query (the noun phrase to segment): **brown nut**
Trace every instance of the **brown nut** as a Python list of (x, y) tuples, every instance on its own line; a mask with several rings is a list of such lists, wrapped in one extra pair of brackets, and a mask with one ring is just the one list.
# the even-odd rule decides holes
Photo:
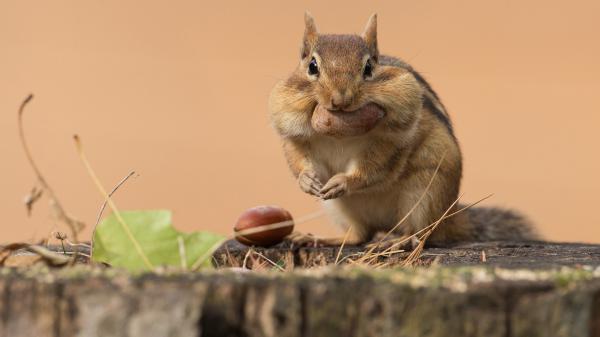
[[(275, 206), (258, 206), (247, 210), (239, 217), (234, 227), (235, 237), (238, 242), (247, 245), (252, 245), (266, 247), (282, 242), (285, 237), (292, 233), (294, 225), (291, 214), (283, 208)], [(260, 227), (265, 227), (262, 231)]]
[(379, 106), (373, 103), (369, 103), (358, 109), (353, 111), (330, 111), (318, 104), (312, 113), (311, 124), (314, 130), (318, 133), (333, 136), (355, 136), (363, 134), (374, 128), (379, 120), (385, 116), (385, 111)]

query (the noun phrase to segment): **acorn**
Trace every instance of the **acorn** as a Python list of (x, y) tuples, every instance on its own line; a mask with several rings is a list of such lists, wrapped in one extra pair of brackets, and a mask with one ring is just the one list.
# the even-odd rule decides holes
[(235, 237), (237, 241), (245, 245), (266, 247), (274, 245), (283, 241), (286, 236), (292, 233), (294, 225), (293, 219), (290, 213), (286, 210), (277, 206), (258, 206), (247, 210), (239, 216), (234, 227)]

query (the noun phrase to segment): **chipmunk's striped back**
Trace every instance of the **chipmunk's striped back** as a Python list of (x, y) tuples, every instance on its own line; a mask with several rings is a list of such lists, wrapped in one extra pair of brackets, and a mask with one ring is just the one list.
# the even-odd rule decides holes
[(454, 133), (450, 117), (445, 107), (434, 90), (421, 74), (416, 71), (412, 66), (398, 58), (385, 55), (381, 55), (379, 61), (380, 64), (390, 65), (405, 69), (410, 72), (424, 89), (423, 100), (423, 106), (428, 110), (445, 125), (452, 136), (454, 137)]

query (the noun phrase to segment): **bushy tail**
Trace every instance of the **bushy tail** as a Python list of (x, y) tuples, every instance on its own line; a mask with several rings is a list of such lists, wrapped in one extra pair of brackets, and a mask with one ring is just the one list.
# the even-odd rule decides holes
[(508, 240), (519, 241), (538, 240), (541, 238), (527, 218), (517, 212), (511, 210), (492, 207), (474, 207), (467, 210), (468, 221), (473, 232), (471, 234), (476, 241), (510, 241)]

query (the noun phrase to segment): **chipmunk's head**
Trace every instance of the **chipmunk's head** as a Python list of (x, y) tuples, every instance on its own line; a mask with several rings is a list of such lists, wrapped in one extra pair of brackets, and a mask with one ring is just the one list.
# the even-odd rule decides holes
[(373, 81), (378, 61), (377, 32), (377, 14), (372, 14), (362, 34), (358, 35), (339, 35), (319, 34), (313, 17), (307, 12), (305, 16), (305, 29), (301, 51), (301, 60), (300, 69), (304, 71), (307, 80), (312, 82), (319, 105), (331, 111), (353, 111), (365, 104), (361, 98), (361, 86), (366, 82)]
[(418, 82), (408, 69), (380, 61), (377, 39), (377, 15), (372, 15), (361, 35), (339, 35), (319, 34), (312, 15), (305, 13), (305, 29), (301, 51), (301, 60), (299, 65), (289, 77), (276, 85), (271, 94), (269, 105), (273, 122), (280, 134), (292, 137), (309, 137), (315, 133), (339, 137), (363, 135), (378, 126), (381, 131), (390, 130), (396, 133), (398, 129), (409, 129), (415, 124), (416, 116), (422, 104), (422, 89)]

